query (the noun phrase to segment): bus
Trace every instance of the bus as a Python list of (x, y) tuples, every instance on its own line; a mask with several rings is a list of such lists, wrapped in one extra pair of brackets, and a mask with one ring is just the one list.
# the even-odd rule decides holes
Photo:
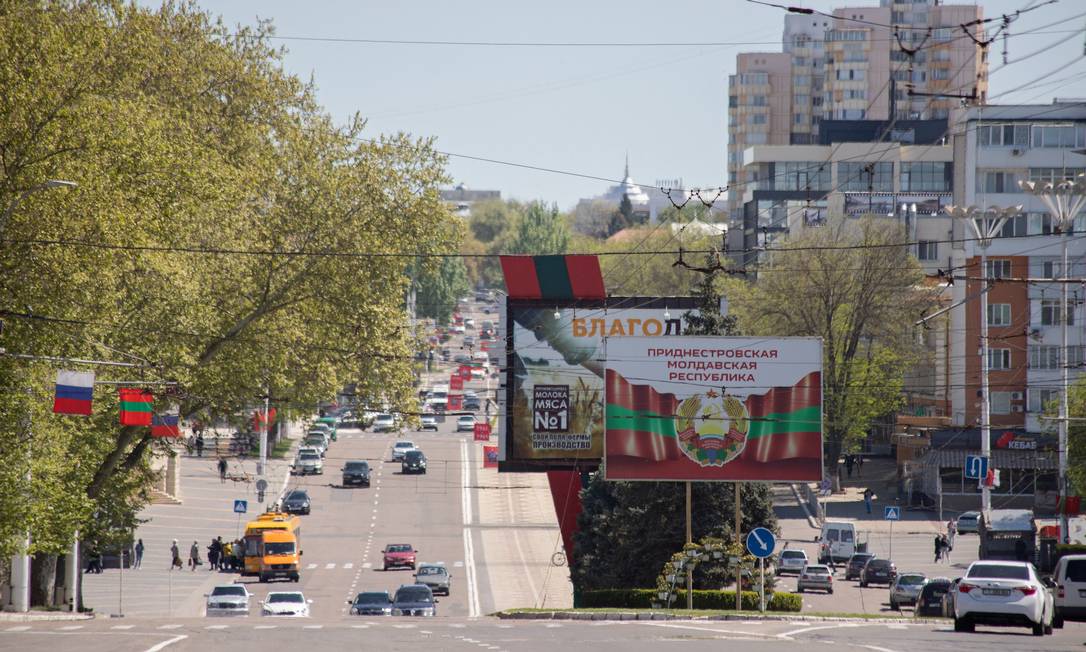
[(279, 512), (266, 512), (247, 524), (243, 541), (244, 547), (244, 565), (241, 575), (246, 576), (258, 576), (262, 582), (276, 575), (298, 581), (301, 551), (301, 517)]

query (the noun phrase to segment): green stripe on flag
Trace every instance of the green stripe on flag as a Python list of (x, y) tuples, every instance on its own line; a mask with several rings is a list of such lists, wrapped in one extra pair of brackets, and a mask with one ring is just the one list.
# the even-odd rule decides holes
[(546, 299), (573, 299), (573, 292), (564, 256), (560, 255), (533, 256), (542, 298)]
[[(750, 428), (747, 436), (748, 440), (776, 434), (784, 434), (792, 432), (819, 432), (821, 427), (819, 406), (813, 406), (788, 413), (772, 413), (764, 415), (750, 422)], [(675, 417), (664, 416), (650, 411), (639, 411), (608, 403), (605, 410), (606, 428), (613, 430), (621, 429), (655, 433), (667, 437), (675, 437)]]
[(639, 411), (612, 404), (607, 404), (605, 414), (606, 428), (614, 430), (619, 429), (649, 432), (668, 437), (674, 437), (676, 433), (674, 425), (675, 418), (669, 417), (663, 417), (651, 411)]
[(151, 413), (153, 409), (152, 403), (148, 402), (134, 401), (123, 401), (119, 404), (122, 410), (128, 412), (142, 412)]

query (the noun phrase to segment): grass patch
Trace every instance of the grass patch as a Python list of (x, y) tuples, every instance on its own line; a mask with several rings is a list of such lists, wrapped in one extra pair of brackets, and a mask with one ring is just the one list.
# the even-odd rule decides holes
[(269, 452), (267, 457), (275, 459), (284, 459), (292, 446), (292, 440), (284, 437), (283, 439), (279, 440)]

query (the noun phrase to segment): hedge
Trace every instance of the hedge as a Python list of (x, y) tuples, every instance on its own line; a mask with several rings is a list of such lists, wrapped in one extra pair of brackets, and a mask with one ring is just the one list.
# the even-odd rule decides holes
[[(651, 589), (601, 589), (580, 592), (577, 607), (586, 608), (624, 608), (647, 609), (660, 602), (657, 590)], [(694, 590), (694, 608), (712, 610), (735, 610), (735, 591)], [(767, 595), (767, 611), (788, 612), (800, 612), (802, 607), (802, 597), (796, 594), (778, 592)], [(759, 593), (752, 591), (742, 591), (742, 607), (744, 611), (757, 611), (759, 607)], [(671, 604), (672, 608), (686, 608), (686, 591), (680, 589)]]

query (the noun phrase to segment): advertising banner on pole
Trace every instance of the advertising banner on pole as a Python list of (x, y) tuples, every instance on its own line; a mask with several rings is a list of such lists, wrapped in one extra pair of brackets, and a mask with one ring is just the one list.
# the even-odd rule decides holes
[(822, 339), (818, 338), (687, 337), (681, 338), (611, 337), (606, 340), (605, 475), (607, 480), (808, 482), (822, 479)]
[(483, 457), (483, 468), (498, 468), (498, 446), (484, 446), (483, 449), (484, 454)]
[(474, 440), (477, 441), (489, 441), (491, 432), (490, 423), (475, 423), (473, 428)]
[(462, 390), (464, 383), (463, 378), (455, 374), (450, 377), (450, 390)]
[(449, 393), (447, 397), (447, 409), (450, 411), (459, 411), (463, 409), (463, 394), (453, 394)]

